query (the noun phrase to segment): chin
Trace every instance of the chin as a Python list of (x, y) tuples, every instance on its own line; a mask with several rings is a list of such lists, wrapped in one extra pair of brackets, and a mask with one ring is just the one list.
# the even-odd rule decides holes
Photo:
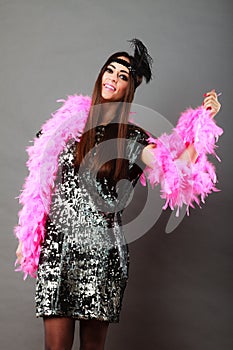
[(112, 97), (108, 96), (106, 96), (102, 95), (102, 98), (103, 102), (114, 102), (115, 101), (114, 97), (110, 96)]

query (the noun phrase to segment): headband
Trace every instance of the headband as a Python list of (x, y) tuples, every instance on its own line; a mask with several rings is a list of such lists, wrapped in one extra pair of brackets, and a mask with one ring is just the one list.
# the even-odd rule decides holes
[(120, 64), (126, 67), (126, 69), (127, 67), (130, 73), (131, 73), (134, 80), (135, 86), (135, 90), (136, 88), (140, 83), (138, 81), (136, 72), (136, 68), (130, 64), (130, 63), (123, 59), (119, 58), (115, 58), (114, 60), (114, 58), (109, 62), (112, 63), (110, 62), (115, 62)]
[(123, 59), (117, 58), (114, 59), (110, 62), (115, 62), (120, 64), (124, 66), (129, 69), (130, 72), (134, 74), (135, 72), (136, 74), (136, 68), (131, 65), (130, 63)]

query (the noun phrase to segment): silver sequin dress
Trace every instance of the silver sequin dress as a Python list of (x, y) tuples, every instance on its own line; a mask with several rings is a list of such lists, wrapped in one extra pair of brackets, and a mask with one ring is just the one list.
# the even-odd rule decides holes
[[(37, 316), (64, 316), (79, 319), (95, 319), (118, 323), (124, 291), (127, 283), (129, 262), (128, 247), (124, 237), (121, 219), (124, 207), (131, 192), (142, 172), (140, 161), (140, 155), (143, 147), (148, 144), (147, 140), (148, 136), (142, 129), (132, 124), (128, 124), (126, 155), (128, 160), (127, 179), (131, 182), (132, 186), (126, 181), (122, 188), (120, 197), (116, 189), (107, 178), (97, 179), (87, 170), (76, 172), (74, 166), (74, 158), (75, 142), (70, 140), (59, 157), (58, 164), (58, 172), (56, 184), (52, 199), (50, 214), (46, 223), (46, 236), (41, 248), (41, 252), (37, 278), (35, 299)], [(112, 127), (116, 124), (109, 124), (108, 126), (96, 126), (96, 147), (101, 141), (107, 128)]]

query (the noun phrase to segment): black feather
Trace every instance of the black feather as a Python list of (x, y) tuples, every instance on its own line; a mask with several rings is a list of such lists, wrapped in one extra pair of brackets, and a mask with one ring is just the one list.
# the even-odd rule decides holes
[(152, 71), (151, 71), (153, 60), (151, 56), (150, 56), (146, 47), (142, 42), (141, 40), (134, 38), (136, 39), (129, 40), (130, 44), (134, 48), (133, 65), (136, 70), (136, 74), (141, 78), (144, 77), (147, 84), (152, 78)]

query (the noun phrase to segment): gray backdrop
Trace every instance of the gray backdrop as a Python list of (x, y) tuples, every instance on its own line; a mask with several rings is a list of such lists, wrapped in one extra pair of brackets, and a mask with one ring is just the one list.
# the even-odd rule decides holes
[[(170, 213), (165, 212), (151, 230), (140, 239), (130, 245), (131, 257), (130, 278), (124, 301), (120, 324), (110, 326), (106, 349), (119, 350), (157, 349), (162, 350), (229, 350), (233, 348), (232, 324), (232, 240), (232, 187), (231, 183), (232, 157), (232, 48), (233, 7), (231, 0), (120, 0), (116, 1), (98, 0), (0, 0), (0, 50), (1, 162), (1, 232), (0, 239), (1, 255), (0, 332), (1, 350), (21, 349), (28, 350), (42, 349), (43, 335), (42, 321), (34, 317), (34, 279), (23, 282), (21, 274), (14, 272), (15, 249), (17, 244), (12, 232), (17, 222), (18, 203), (15, 199), (18, 194), (27, 173), (25, 166), (26, 157), (25, 148), (43, 123), (57, 107), (56, 99), (75, 93), (91, 94), (97, 73), (108, 55), (117, 50), (128, 49), (127, 39), (138, 37), (146, 43), (154, 59), (154, 78), (151, 84), (138, 89), (135, 102), (158, 111), (174, 124), (180, 112), (190, 105), (194, 107), (202, 103), (202, 94), (212, 88), (223, 93), (221, 97), (222, 109), (217, 118), (219, 124), (224, 128), (225, 132), (219, 143), (218, 153), (223, 162), (216, 164), (221, 192), (211, 195), (202, 209), (192, 210), (189, 218), (185, 218), (171, 235), (166, 235), (163, 230)], [(78, 334), (76, 334), (76, 343), (74, 348), (78, 348)]]

